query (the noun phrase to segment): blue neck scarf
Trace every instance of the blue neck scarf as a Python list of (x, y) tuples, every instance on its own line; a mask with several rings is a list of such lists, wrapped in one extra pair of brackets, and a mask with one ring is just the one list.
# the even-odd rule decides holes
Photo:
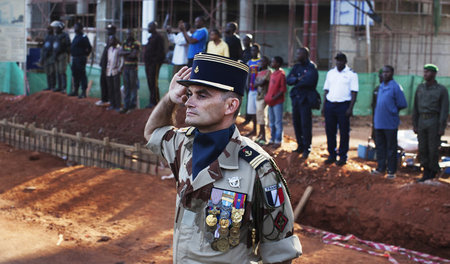
[(197, 129), (195, 129), (194, 134), (193, 152), (192, 159), (192, 165), (193, 181), (199, 172), (208, 166), (219, 157), (227, 145), (235, 130), (235, 126), (234, 124), (228, 128), (221, 130), (208, 133), (202, 133)]

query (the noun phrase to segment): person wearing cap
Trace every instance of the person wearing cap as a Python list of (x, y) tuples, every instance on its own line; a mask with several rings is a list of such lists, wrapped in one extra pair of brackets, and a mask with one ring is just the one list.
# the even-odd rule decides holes
[[(177, 188), (173, 246), (173, 263), (251, 263), (259, 261), (266, 263), (289, 263), (301, 254), (300, 242), (293, 229), (294, 223), (293, 213), (286, 183), (273, 160), (263, 149), (246, 137), (241, 136), (235, 124), (247, 80), (248, 66), (243, 63), (219, 56), (208, 54), (197, 54), (194, 59), (192, 68), (183, 67), (172, 79), (168, 92), (152, 112), (145, 127), (144, 135), (148, 142), (147, 146), (151, 151), (164, 157), (170, 166), (175, 177)], [(185, 122), (191, 127), (176, 129), (172, 119), (178, 104), (186, 107), (186, 115)]]
[[(88, 38), (83, 32), (83, 25), (77, 21), (74, 25), (75, 36), (72, 41), (71, 46), (72, 66), (73, 86), (72, 91), (68, 96), (77, 96), (80, 98), (86, 98), (87, 82), (86, 70), (87, 58), (92, 51), (92, 47)], [(80, 95), (78, 95), (78, 92), (80, 84), (82, 90)]]
[[(350, 118), (353, 113), (353, 109), (359, 88), (357, 75), (351, 68), (347, 66), (347, 59), (345, 53), (338, 53), (335, 58), (336, 62), (336, 66), (327, 73), (323, 89), (325, 101), (322, 108), (322, 113), (325, 117), (325, 124), (327, 140), (327, 146), (329, 155), (324, 164), (331, 164), (336, 162), (336, 165), (341, 166), (345, 165), (347, 160), (347, 153), (349, 148)], [(336, 151), (336, 134), (339, 127), (340, 143), (338, 151)], [(339, 160), (337, 160), (337, 156), (339, 153)]]
[(67, 81), (66, 70), (71, 46), (71, 42), (68, 34), (62, 30), (65, 28), (63, 23), (59, 21), (53, 21), (50, 25), (54, 28), (56, 37), (53, 43), (53, 48), (55, 59), (58, 88), (56, 88), (52, 91), (66, 93)]
[(439, 154), (440, 138), (444, 135), (447, 122), (447, 118), (449, 110), (449, 102), (447, 89), (436, 81), (436, 75), (438, 71), (438, 67), (433, 64), (426, 64), (424, 67), (424, 80), (426, 81), (418, 86), (415, 95), (412, 118), (413, 120), (413, 131), (417, 134), (419, 146), (418, 147), (420, 164), (423, 169), (423, 176), (417, 182), (422, 182), (434, 178), (440, 169), (439, 164)]
[(147, 78), (147, 82), (149, 91), (149, 103), (145, 108), (152, 108), (158, 103), (160, 99), (158, 81), (160, 68), (165, 58), (165, 54), (164, 41), (161, 35), (157, 31), (157, 27), (158, 25), (156, 21), (148, 23), (148, 32), (152, 34), (148, 39), (148, 41), (145, 47), (144, 54), (145, 69)]
[(108, 42), (109, 36), (115, 36), (116, 32), (116, 27), (112, 24), (108, 24), (106, 28), (107, 34), (107, 38), (105, 43), (105, 47), (102, 53), (100, 61), (101, 74), (100, 77), (101, 99), (94, 104), (97, 106), (105, 106), (109, 105), (109, 98), (107, 82), (106, 71), (108, 58), (109, 40)]
[(294, 65), (291, 71), (287, 77), (287, 84), (295, 86), (291, 89), (290, 94), (292, 105), (292, 119), (297, 142), (297, 148), (294, 152), (302, 153), (302, 157), (307, 159), (311, 150), (312, 136), (312, 108), (317, 99), (318, 93), (316, 92), (316, 88), (318, 80), (318, 72), (315, 63), (310, 61), (310, 55), (308, 47), (303, 47), (296, 50), (296, 58), (298, 63)]
[(376, 146), (377, 168), (371, 174), (384, 174), (387, 169), (387, 179), (394, 179), (397, 168), (397, 137), (398, 127), (400, 123), (399, 111), (407, 107), (407, 102), (402, 87), (393, 79), (394, 69), (390, 64), (383, 67), (383, 81), (379, 87), (374, 115), (374, 124), (376, 140), (375, 139)]

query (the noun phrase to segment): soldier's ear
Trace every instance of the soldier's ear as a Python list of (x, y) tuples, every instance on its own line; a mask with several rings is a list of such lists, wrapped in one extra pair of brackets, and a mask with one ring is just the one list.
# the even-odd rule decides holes
[(238, 98), (232, 97), (230, 97), (226, 99), (225, 104), (225, 113), (226, 115), (230, 114), (234, 114), (238, 110), (240, 103)]

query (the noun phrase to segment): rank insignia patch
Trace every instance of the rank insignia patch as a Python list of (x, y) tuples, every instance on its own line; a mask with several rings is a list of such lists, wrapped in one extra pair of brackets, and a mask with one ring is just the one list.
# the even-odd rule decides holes
[(280, 211), (275, 219), (274, 224), (277, 229), (282, 233), (285, 227), (288, 222), (288, 220), (286, 216), (284, 216)]
[(274, 185), (270, 186), (264, 188), (267, 205), (271, 207), (277, 207), (281, 206), (284, 202), (285, 199), (282, 187), (282, 183), (279, 183)]

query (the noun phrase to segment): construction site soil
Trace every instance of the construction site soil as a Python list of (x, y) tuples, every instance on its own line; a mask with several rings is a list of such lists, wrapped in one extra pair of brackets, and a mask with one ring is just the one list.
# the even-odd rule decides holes
[[(176, 193), (173, 179), (162, 180), (160, 176), (149, 175), (118, 169), (113, 170), (69, 164), (63, 159), (46, 154), (21, 150), (0, 142), (0, 263), (172, 263), (172, 227)], [(327, 154), (323, 117), (314, 117), (313, 140), (312, 152), (307, 160), (291, 150), (296, 148), (290, 119), (288, 115), (285, 119), (285, 136), (281, 148), (264, 147), (275, 159), (287, 180), (291, 193), (291, 201), (295, 207), (308, 186), (313, 186), (313, 191), (296, 224), (296, 233), (302, 242), (304, 255), (292, 263), (389, 263), (387, 252), (367, 247), (352, 239), (347, 244), (377, 253), (387, 253), (380, 257), (333, 245), (327, 245), (322, 242), (322, 235), (307, 231), (306, 226), (341, 234), (353, 234), (362, 239), (390, 244), (450, 259), (450, 203), (449, 180), (445, 178), (419, 183), (414, 182), (421, 174), (417, 170), (404, 167), (400, 168), (395, 179), (371, 175), (370, 171), (377, 166), (375, 162), (358, 158), (356, 148), (357, 144), (367, 144), (367, 138), (370, 133), (370, 117), (353, 117), (349, 158), (346, 166), (324, 165)], [(21, 123), (36, 122), (36, 126), (50, 129), (54, 127), (73, 134), (80, 132), (93, 138), (109, 137), (113, 141), (127, 144), (144, 143), (143, 130), (151, 109), (136, 110), (124, 115), (94, 105), (95, 98), (79, 99), (50, 92), (41, 92), (28, 96), (14, 96), (0, 93), (0, 119), (6, 118)], [(404, 254), (391, 253), (391, 257), (402, 263), (415, 263)], [(243, 118), (238, 118), (238, 127), (241, 132), (248, 132), (252, 126), (242, 126)], [(410, 128), (410, 117), (402, 117), (402, 128)], [(183, 108), (177, 114), (178, 126), (183, 126)]]

